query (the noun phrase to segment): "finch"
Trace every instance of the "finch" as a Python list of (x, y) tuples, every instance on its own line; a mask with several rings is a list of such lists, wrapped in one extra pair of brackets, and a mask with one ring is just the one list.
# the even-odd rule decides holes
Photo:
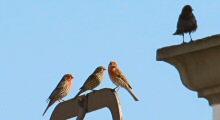
[(43, 114), (44, 115), (50, 106), (54, 104), (57, 100), (60, 101), (58, 100), (62, 100), (63, 96), (64, 97), (69, 93), (72, 86), (72, 79), (75, 78), (71, 75), (73, 74), (65, 74), (60, 81), (56, 87), (50, 95), (48, 99), (46, 100), (50, 102), (49, 103)]
[(184, 33), (189, 33), (189, 35), (191, 39), (192, 42), (192, 40), (191, 33), (196, 31), (197, 27), (198, 27), (197, 25), (197, 21), (193, 13), (192, 12), (193, 10), (191, 6), (189, 5), (185, 5), (182, 10), (181, 14), (179, 16), (177, 24), (177, 28), (176, 32), (172, 35), (182, 35), (183, 37), (183, 43), (185, 43), (184, 40)]
[(135, 101), (139, 101), (137, 97), (135, 95), (132, 90), (132, 88), (127, 79), (118, 67), (116, 63), (116, 61), (111, 61), (109, 64), (108, 68), (108, 72), (109, 76), (112, 81), (117, 87), (115, 89), (119, 87), (125, 88), (131, 95), (134, 99)]
[(102, 82), (104, 75), (104, 71), (107, 69), (103, 66), (98, 66), (100, 67), (97, 67), (93, 73), (89, 76), (83, 85), (79, 90), (80, 90), (77, 94), (73, 99), (75, 99), (82, 93), (88, 90), (92, 90), (93, 92), (93, 89), (97, 87)]

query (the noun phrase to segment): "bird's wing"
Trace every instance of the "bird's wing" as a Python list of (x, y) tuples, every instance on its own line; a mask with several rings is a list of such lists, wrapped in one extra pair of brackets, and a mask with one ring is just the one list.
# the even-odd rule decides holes
[(85, 88), (83, 87), (88, 88), (87, 86), (89, 86), (95, 82), (97, 82), (93, 79), (98, 79), (98, 76), (95, 74), (91, 74), (84, 83), (82, 87), (79, 89)]
[(123, 73), (122, 73), (120, 69), (116, 68), (115, 72), (116, 76), (116, 78), (121, 80), (126, 84), (132, 89), (132, 88), (129, 83), (127, 79)]
[(50, 98), (51, 98), (58, 93), (67, 85), (66, 78), (62, 79), (61, 80), (53, 91), (49, 97)]
[(181, 33), (184, 32), (185, 28), (186, 25), (187, 27), (187, 23), (186, 20), (181, 17), (181, 16), (180, 14), (179, 19), (177, 23), (177, 31)]
[(193, 13), (192, 16), (192, 22), (196, 24), (197, 22), (197, 21), (195, 17)]
[(179, 18), (177, 25), (177, 29), (179, 32), (183, 32), (188, 28), (194, 25), (196, 25), (196, 29), (197, 27), (197, 22), (195, 16), (192, 14), (191, 14), (188, 16), (180, 15)]
[(197, 23), (197, 21), (193, 13), (192, 15), (192, 25), (194, 26), (195, 30), (194, 31), (198, 28)]

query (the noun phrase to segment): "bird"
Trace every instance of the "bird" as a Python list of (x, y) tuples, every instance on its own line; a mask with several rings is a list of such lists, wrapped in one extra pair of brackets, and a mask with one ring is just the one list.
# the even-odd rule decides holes
[(134, 99), (135, 101), (139, 101), (137, 97), (135, 95), (132, 90), (132, 88), (127, 79), (120, 69), (119, 69), (117, 64), (116, 61), (110, 61), (108, 68), (108, 73), (111, 80), (117, 87), (113, 89), (119, 88), (121, 87), (126, 89), (131, 95)]
[(69, 93), (72, 86), (72, 79), (75, 77), (71, 75), (73, 74), (65, 74), (60, 81), (56, 87), (50, 95), (48, 99), (47, 98), (47, 103), (49, 100), (49, 103), (44, 112), (43, 115), (44, 117), (44, 115), (50, 106), (54, 104), (57, 100), (60, 102), (60, 100), (64, 101), (62, 98), (66, 96)]
[(183, 43), (185, 43), (184, 38), (184, 33), (189, 33), (190, 38), (191, 38), (190, 42), (192, 42), (192, 40), (191, 33), (196, 31), (198, 27), (197, 25), (197, 21), (193, 13), (192, 12), (193, 10), (191, 6), (189, 5), (185, 5), (182, 10), (181, 14), (179, 16), (177, 24), (177, 29), (175, 33), (172, 34), (175, 35), (182, 35), (183, 37)]
[(103, 66), (100, 66), (96, 68), (94, 72), (90, 75), (84, 83), (83, 86), (78, 90), (80, 90), (73, 99), (75, 99), (82, 93), (88, 90), (92, 90), (94, 93), (94, 88), (96, 88), (102, 81), (104, 77), (104, 71), (107, 69)]

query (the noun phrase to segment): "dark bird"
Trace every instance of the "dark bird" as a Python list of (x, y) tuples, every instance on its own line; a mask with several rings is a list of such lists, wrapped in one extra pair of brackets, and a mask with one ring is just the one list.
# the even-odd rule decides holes
[(49, 103), (45, 110), (43, 114), (44, 115), (50, 106), (54, 104), (57, 100), (59, 101), (69, 93), (72, 86), (72, 79), (75, 78), (71, 75), (73, 74), (65, 74), (60, 81), (49, 97), (47, 100), (48, 102), (49, 100)]
[(103, 66), (98, 66), (100, 67), (97, 67), (93, 73), (89, 76), (83, 85), (80, 89), (80, 90), (77, 94), (73, 99), (75, 99), (82, 93), (88, 90), (92, 90), (93, 92), (93, 89), (97, 87), (102, 82), (104, 75), (104, 71), (107, 69)]
[(197, 27), (197, 22), (195, 17), (193, 13), (192, 12), (193, 10), (191, 6), (189, 5), (185, 5), (182, 10), (181, 14), (179, 16), (177, 24), (177, 29), (175, 33), (172, 35), (182, 35), (183, 37), (183, 43), (185, 43), (184, 40), (184, 33), (189, 33), (189, 35), (191, 39), (190, 43), (192, 40), (191, 33), (195, 31), (196, 31), (196, 30), (198, 26)]

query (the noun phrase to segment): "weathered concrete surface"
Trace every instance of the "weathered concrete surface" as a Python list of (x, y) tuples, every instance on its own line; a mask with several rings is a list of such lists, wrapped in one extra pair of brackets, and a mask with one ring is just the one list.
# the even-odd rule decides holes
[(178, 71), (179, 72), (182, 83), (189, 89), (195, 91), (197, 91), (199, 97), (203, 97), (207, 99), (211, 105), (220, 103), (220, 35), (215, 35), (209, 37), (194, 41), (189, 43), (178, 45), (166, 47), (157, 50), (157, 60), (160, 61), (164, 61), (169, 63), (175, 67)]
[(216, 105), (211, 106), (213, 107), (213, 120), (220, 120), (220, 112), (219, 114), (220, 110), (220, 104)]

